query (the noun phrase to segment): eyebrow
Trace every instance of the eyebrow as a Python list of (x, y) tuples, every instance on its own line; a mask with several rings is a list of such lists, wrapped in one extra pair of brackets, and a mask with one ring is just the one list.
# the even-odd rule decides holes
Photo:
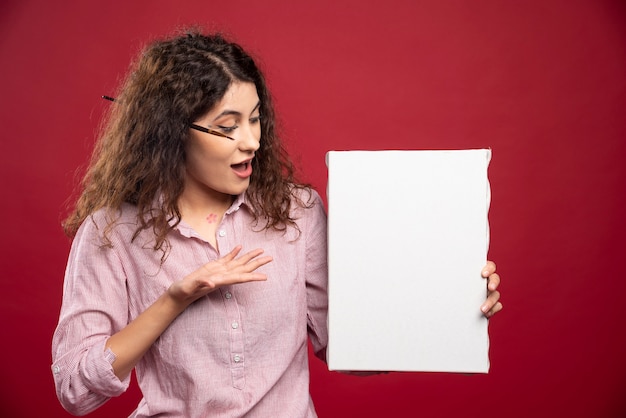
[[(221, 117), (230, 115), (241, 116), (242, 114), (241, 112), (233, 110), (225, 110), (222, 112), (214, 118), (212, 122), (214, 122)], [(250, 113), (254, 113), (260, 106), (261, 102), (259, 101)]]

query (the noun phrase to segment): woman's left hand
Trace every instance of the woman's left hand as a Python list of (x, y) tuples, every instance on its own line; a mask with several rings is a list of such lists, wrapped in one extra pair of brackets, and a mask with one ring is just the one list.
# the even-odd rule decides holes
[(500, 297), (500, 293), (497, 289), (500, 283), (500, 278), (496, 272), (496, 266), (494, 262), (488, 261), (486, 266), (483, 269), (481, 274), (483, 278), (487, 278), (487, 298), (485, 302), (481, 307), (481, 310), (488, 319), (498, 312), (503, 309), (502, 303), (499, 301)]

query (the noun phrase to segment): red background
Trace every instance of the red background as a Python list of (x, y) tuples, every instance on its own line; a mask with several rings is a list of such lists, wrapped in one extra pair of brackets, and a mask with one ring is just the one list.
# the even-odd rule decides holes
[[(351, 149), (420, 149), (492, 147), (494, 156), (489, 171), (493, 192), (490, 220), (492, 235), (489, 257), (499, 264), (505, 310), (490, 323), (492, 371), (487, 375), (401, 373), (365, 378), (329, 373), (321, 362), (312, 360), (312, 392), (320, 417), (500, 416), (505, 417), (626, 417), (625, 235), (626, 135), (626, 3), (617, 0), (451, 1), (242, 1), (88, 1), (3, 0), (0, 4), (0, 151), (1, 211), (4, 233), (1, 242), (0, 415), (8, 417), (67, 416), (55, 398), (50, 369), (50, 339), (58, 317), (64, 268), (69, 247), (59, 225), (75, 183), (76, 168), (85, 165), (102, 111), (108, 106), (99, 96), (112, 93), (131, 59), (146, 41), (193, 22), (225, 31), (259, 57), (274, 94), (290, 150), (305, 178), (323, 192), (326, 186), (325, 151)], [(140, 397), (135, 388), (93, 413), (94, 417), (127, 416)], [(371, 228), (383, 227), (387, 214), (372, 220)]]

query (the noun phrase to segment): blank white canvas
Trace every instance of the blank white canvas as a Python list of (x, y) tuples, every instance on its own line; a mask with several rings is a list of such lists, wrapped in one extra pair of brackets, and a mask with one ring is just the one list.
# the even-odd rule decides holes
[(487, 373), (489, 369), (488, 321), (479, 310), (486, 297), (486, 280), (479, 275), (486, 262), (488, 243), (488, 213), (490, 194), (487, 171), (492, 151), (481, 150), (424, 151), (332, 151), (327, 154), (328, 176), (329, 296), (329, 343), (327, 355), (330, 370), (425, 371)]

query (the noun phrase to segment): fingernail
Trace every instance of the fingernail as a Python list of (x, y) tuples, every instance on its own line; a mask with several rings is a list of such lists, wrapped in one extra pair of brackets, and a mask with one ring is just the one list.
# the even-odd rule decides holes
[(481, 310), (484, 314), (485, 313), (488, 311), (488, 307), (485, 305), (484, 304), (481, 308)]

